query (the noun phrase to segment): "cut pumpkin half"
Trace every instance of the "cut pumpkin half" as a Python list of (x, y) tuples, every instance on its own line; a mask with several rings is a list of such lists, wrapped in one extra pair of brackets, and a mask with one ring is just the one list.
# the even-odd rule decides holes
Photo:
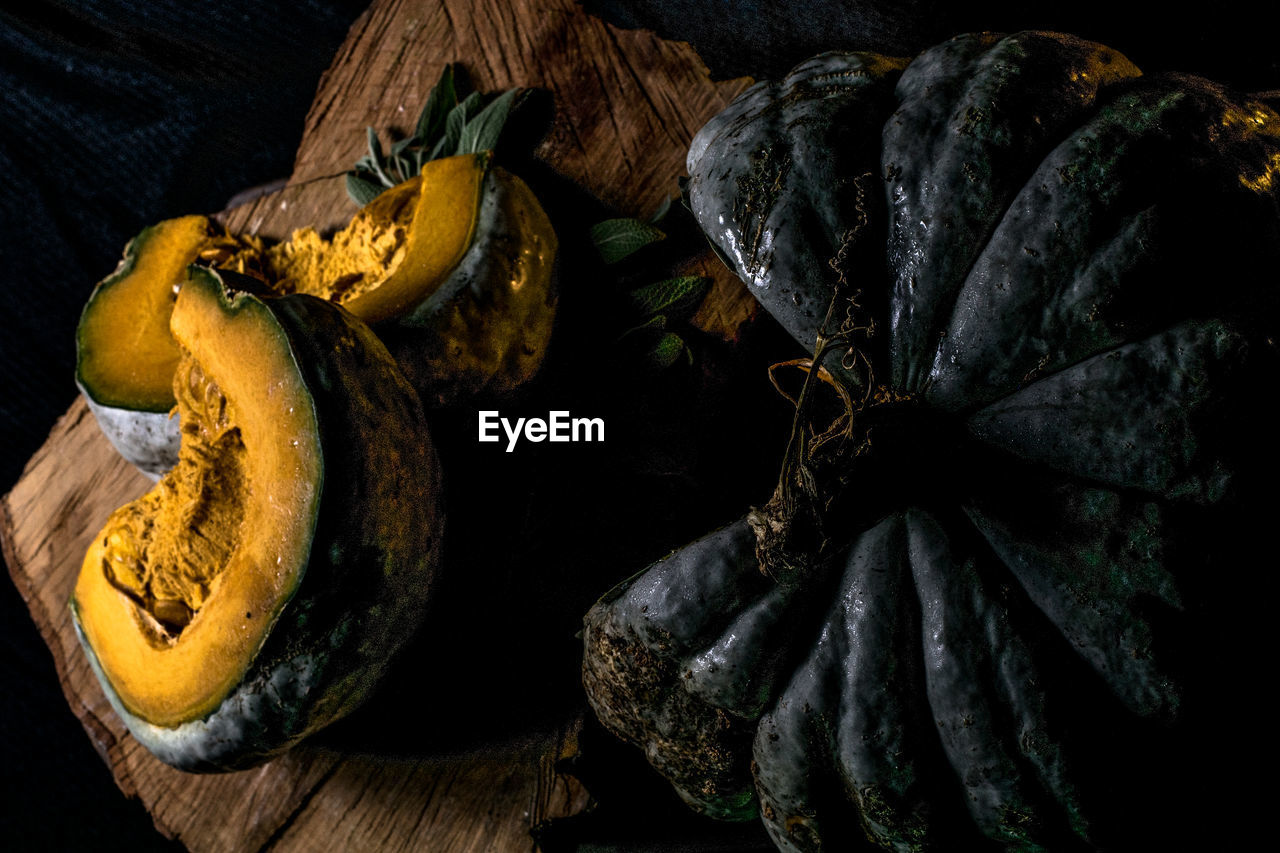
[(366, 697), (421, 616), (436, 563), (441, 520), (437, 507), (438, 467), (419, 400), (380, 341), (352, 315), (310, 295), (264, 298), (228, 291), (217, 273), (193, 267), (176, 300), (171, 326), (179, 354), (174, 386), (183, 433), (178, 464), (146, 495), (114, 512), (87, 552), (71, 601), (77, 630), (108, 696), (137, 739), (168, 763), (193, 771), (230, 769), (259, 763), (355, 708)]

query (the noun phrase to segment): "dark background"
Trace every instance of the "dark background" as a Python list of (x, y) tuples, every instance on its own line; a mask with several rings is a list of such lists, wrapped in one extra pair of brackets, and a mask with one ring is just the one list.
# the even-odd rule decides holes
[[(0, 11), (0, 314), (9, 324), (0, 334), (0, 491), (7, 491), (73, 397), (74, 324), (90, 287), (114, 267), (124, 243), (144, 226), (169, 216), (221, 209), (234, 193), (288, 176), (304, 117), (320, 76), (364, 4), (356, 0), (139, 2), (135, 0), (3, 2)], [(1224, 0), (1177, 14), (1164, 3), (1075, 2), (1037, 8), (1031, 4), (908, 2), (767, 2), (760, 0), (588, 0), (583, 5), (623, 27), (646, 27), (693, 44), (716, 77), (777, 75), (812, 53), (834, 48), (860, 48), (907, 55), (956, 33), (974, 30), (1058, 29), (1108, 43), (1146, 70), (1180, 70), (1216, 78), (1248, 91), (1280, 89), (1280, 53), (1274, 45), (1275, 20), (1259, 18), (1263, 5)], [(63, 700), (51, 660), (11, 582), (0, 580), (0, 844), (8, 849), (169, 849), (137, 802), (124, 800)]]

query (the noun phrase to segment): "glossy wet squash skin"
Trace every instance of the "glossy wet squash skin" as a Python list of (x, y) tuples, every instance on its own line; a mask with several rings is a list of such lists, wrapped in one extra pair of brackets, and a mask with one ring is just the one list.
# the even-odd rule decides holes
[(605, 596), (586, 616), (584, 686), (600, 720), (640, 748), (692, 806), (720, 818), (760, 817), (780, 850), (1085, 849), (1231, 832), (1221, 810), (1232, 784), (1202, 772), (1221, 728), (1195, 728), (1228, 715), (1239, 686), (1211, 671), (1245, 669), (1250, 650), (1222, 642), (1223, 625), (1250, 621), (1226, 578), (1266, 533), (1248, 525), (1279, 468), (1261, 390), (1274, 386), (1280, 318), (1280, 118), (1263, 103), (1189, 75), (1144, 75), (1112, 49), (1054, 33), (961, 36), (906, 63), (863, 54), (830, 54), (800, 65), (786, 80), (755, 86), (697, 134), (689, 155), (691, 205), (702, 227), (761, 302), (811, 353), (819, 337), (837, 342), (826, 363), (848, 396), (846, 415), (833, 425), (801, 418), (802, 452), (789, 454), (774, 498), (739, 521), (658, 563)]
[(171, 327), (182, 352), (175, 385), (184, 432), (179, 463), (149, 494), (113, 513), (86, 555), (71, 603), (78, 634), (109, 698), (136, 738), (164, 761), (189, 771), (225, 770), (257, 765), (360, 705), (419, 623), (432, 587), (441, 533), (438, 468), (420, 401), (382, 345), (361, 322), (325, 301), (304, 295), (262, 299), (225, 290), (218, 274), (194, 267), (177, 300)]
[(286, 241), (271, 245), (255, 237), (231, 235), (206, 217), (185, 217), (154, 225), (130, 243), (118, 271), (97, 286), (84, 310), (77, 333), (77, 382), (104, 430), (124, 456), (154, 477), (176, 461), (178, 425), (166, 416), (175, 404), (169, 386), (177, 355), (166, 327), (177, 283), (188, 262), (254, 276), (272, 293), (307, 293), (337, 302), (377, 329), (428, 404), (443, 405), (478, 396), (501, 397), (524, 385), (536, 372), (546, 352), (555, 312), (554, 266), (558, 247), (555, 233), (536, 198), (520, 179), (490, 164), (487, 153), (430, 161), (421, 175), (385, 191), (357, 213), (347, 227), (327, 239), (310, 228), (299, 229)]

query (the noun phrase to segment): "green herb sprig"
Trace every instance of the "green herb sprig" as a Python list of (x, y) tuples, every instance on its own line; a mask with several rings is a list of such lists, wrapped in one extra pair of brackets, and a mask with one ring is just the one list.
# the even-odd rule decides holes
[(527, 93), (525, 89), (513, 88), (493, 97), (486, 97), (477, 92), (462, 95), (462, 83), (455, 71), (455, 65), (449, 63), (429, 94), (412, 135), (392, 143), (385, 153), (377, 132), (371, 126), (367, 130), (368, 152), (356, 162), (353, 170), (346, 173), (346, 189), (353, 201), (363, 206), (373, 200), (383, 191), (419, 174), (425, 163), (446, 157), (489, 150), (495, 147), (510, 115)]
[[(639, 341), (643, 348), (643, 364), (654, 372), (665, 370), (681, 360), (692, 365), (693, 354), (683, 337), (671, 328), (690, 318), (709, 290), (712, 280), (702, 276), (683, 276), (653, 282), (627, 291), (622, 298), (624, 316), (631, 325), (616, 338), (619, 343)], [(618, 218), (601, 221), (590, 228), (590, 239), (605, 265), (617, 264), (642, 249), (667, 237), (657, 226), (669, 211), (669, 197), (647, 221), (630, 218)]]

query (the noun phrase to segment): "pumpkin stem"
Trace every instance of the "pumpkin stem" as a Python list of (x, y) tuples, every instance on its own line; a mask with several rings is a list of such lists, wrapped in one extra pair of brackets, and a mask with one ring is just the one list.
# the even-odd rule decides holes
[[(781, 584), (801, 583), (827, 561), (831, 546), (824, 528), (831, 497), (843, 492), (842, 488), (830, 489), (832, 473), (841, 480), (840, 471), (847, 469), (845, 448), (852, 448), (854, 457), (865, 451), (866, 443), (851, 441), (856, 435), (856, 413), (862, 406), (847, 387), (821, 365), (836, 349), (850, 347), (851, 337), (842, 330), (833, 334), (819, 333), (813, 359), (791, 363), (807, 372), (795, 403), (795, 412), (777, 487), (768, 503), (747, 516), (757, 538), (757, 554), (762, 572)], [(842, 404), (840, 414), (821, 432), (814, 431), (811, 412), (816, 398), (816, 382), (824, 382), (836, 389)], [(828, 307), (828, 321), (841, 297), (838, 290)]]
[[(770, 379), (783, 396), (791, 399), (777, 383), (774, 372), (778, 366), (799, 366), (807, 373), (797, 398), (793, 400), (795, 411), (777, 488), (766, 506), (750, 511), (748, 519), (757, 537), (757, 554), (762, 572), (781, 584), (799, 583), (819, 569), (829, 558), (834, 546), (825, 528), (834, 503), (846, 490), (851, 460), (866, 453), (870, 442), (869, 431), (859, 424), (858, 414), (876, 401), (874, 375), (870, 360), (858, 345), (859, 339), (872, 337), (875, 332), (874, 320), (862, 318), (861, 291), (853, 287), (847, 275), (852, 251), (868, 221), (864, 202), (869, 172), (856, 181), (856, 223), (843, 235), (839, 249), (829, 265), (837, 275), (826, 313), (816, 336), (813, 358), (770, 367)], [(815, 381), (823, 381), (836, 389), (842, 404), (840, 413), (819, 433), (812, 426)], [(823, 366), (828, 356), (842, 349), (843, 376), (837, 378)], [(835, 323), (840, 305), (844, 315)]]
[[(836, 505), (850, 493), (852, 462), (870, 449), (870, 419), (864, 414), (885, 402), (902, 402), (900, 396), (878, 388), (867, 341), (876, 335), (876, 322), (861, 303), (862, 290), (851, 281), (851, 270), (858, 269), (860, 237), (868, 231), (869, 211), (867, 202), (874, 177), (868, 171), (854, 181), (854, 216), (829, 264), (835, 276), (830, 301), (814, 342), (813, 359), (788, 362), (769, 369), (769, 376), (784, 398), (791, 399), (772, 375), (778, 366), (800, 366), (807, 375), (794, 402), (795, 413), (778, 483), (770, 500), (747, 516), (756, 536), (756, 552), (762, 572), (778, 583), (797, 584), (823, 567), (841, 542), (827, 530), (827, 519), (841, 514)], [(840, 394), (841, 409), (823, 429), (814, 429), (815, 382), (826, 382)], [(840, 352), (841, 371), (828, 371), (823, 365), (833, 352)]]

